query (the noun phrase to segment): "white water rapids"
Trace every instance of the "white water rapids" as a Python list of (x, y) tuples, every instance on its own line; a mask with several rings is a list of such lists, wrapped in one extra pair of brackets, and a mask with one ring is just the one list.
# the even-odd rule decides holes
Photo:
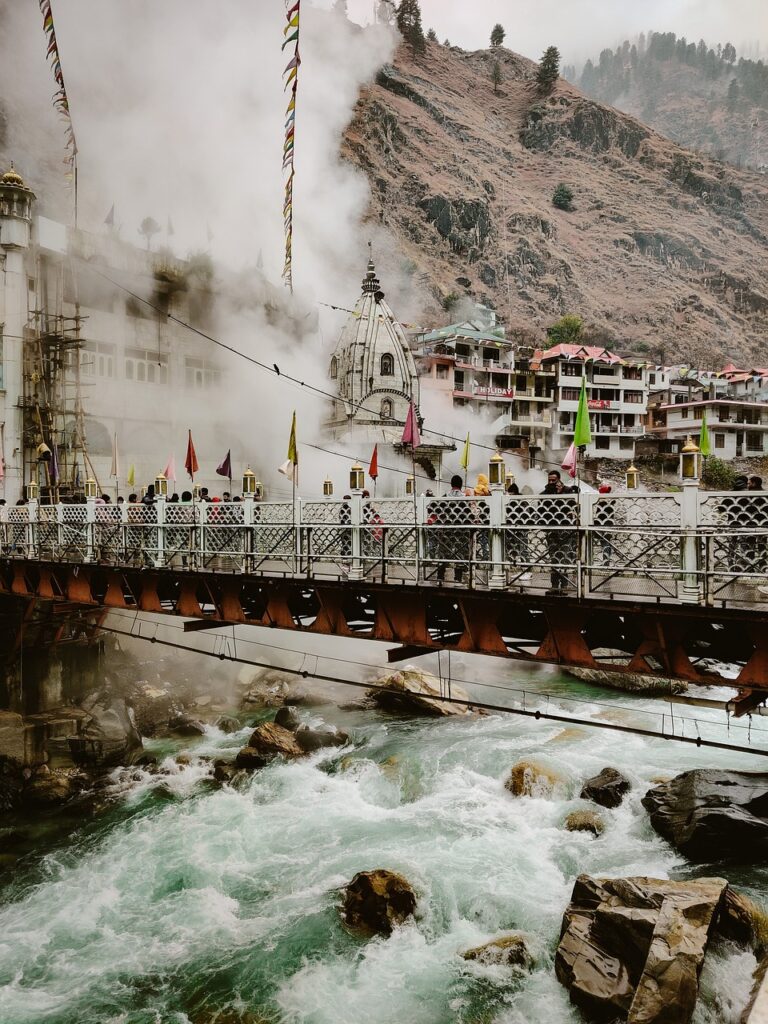
[[(563, 1024), (582, 1020), (554, 976), (553, 959), (562, 918), (576, 874), (696, 877), (708, 869), (691, 867), (653, 832), (639, 801), (654, 779), (694, 767), (717, 765), (761, 770), (763, 760), (635, 736), (497, 715), (446, 720), (405, 719), (330, 706), (300, 712), (304, 720), (329, 720), (352, 734), (350, 746), (255, 772), (242, 788), (213, 787), (205, 755), (235, 753), (251, 730), (227, 737), (212, 727), (198, 746), (185, 742), (193, 763), (156, 775), (123, 769), (112, 776), (113, 807), (40, 855), (20, 862), (0, 895), (0, 1021), (4, 1024), (206, 1024), (226, 1009), (244, 1013), (228, 1019), (316, 1024)], [(340, 924), (338, 890), (360, 870), (382, 867), (400, 871), (418, 892), (417, 918), (385, 939), (359, 940)], [(736, 1024), (749, 992), (755, 957), (726, 944), (709, 952), (694, 1024)], [(563, 829), (566, 813), (587, 804), (577, 798), (581, 781), (609, 764), (629, 776), (633, 790), (617, 810), (601, 810), (607, 828), (600, 838)], [(531, 973), (464, 961), (459, 953), (513, 927), (527, 933), (537, 963)], [(512, 764), (533, 757), (563, 778), (550, 799), (514, 798), (503, 786)], [(636, 698), (581, 688), (584, 715), (634, 720), (638, 709), (657, 705)], [(758, 900), (768, 895), (768, 873), (749, 868), (731, 879)], [(574, 693), (580, 684), (544, 674), (538, 686)], [(516, 671), (530, 688), (532, 676)]]

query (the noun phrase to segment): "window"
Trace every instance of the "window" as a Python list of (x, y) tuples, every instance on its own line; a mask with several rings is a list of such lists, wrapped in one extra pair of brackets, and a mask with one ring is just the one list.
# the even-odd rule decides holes
[(381, 403), (381, 419), (391, 419), (393, 414), (393, 402), (389, 399), (383, 399)]
[(642, 371), (640, 367), (630, 366), (624, 366), (622, 369), (622, 378), (626, 380), (642, 380)]
[(725, 449), (725, 433), (714, 433), (715, 449)]
[(337, 379), (338, 367), (337, 359), (334, 355), (331, 360), (330, 367), (330, 379)]
[(654, 373), (650, 373), (649, 376), (649, 384), (654, 385), (655, 385), (656, 381), (656, 374)]
[(168, 384), (168, 354), (136, 349), (127, 349), (125, 356), (125, 379), (141, 382)]
[(386, 353), (381, 356), (380, 365), (380, 370), (381, 376), (394, 376), (394, 360), (392, 354)]
[(111, 378), (115, 377), (115, 344), (101, 342), (85, 342), (79, 352), (81, 374), (90, 377)]
[(436, 364), (436, 375), (437, 379), (443, 379), (443, 380), (448, 378), (448, 367), (444, 364)]
[(221, 382), (221, 370), (213, 363), (206, 360), (187, 357), (185, 361), (185, 380), (187, 387), (199, 389), (215, 387), (219, 386)]
[(643, 391), (625, 391), (624, 396), (624, 402), (631, 404), (642, 404), (644, 395)]
[(763, 453), (763, 443), (762, 434), (758, 432), (747, 432), (746, 437), (746, 446), (748, 452), (759, 453)]
[(565, 401), (578, 401), (580, 396), (579, 389), (575, 388), (562, 388), (562, 399)]
[(679, 411), (682, 419), (687, 419), (689, 411), (688, 408), (683, 408)]
[(620, 449), (624, 451), (632, 451), (634, 448), (634, 441), (632, 438), (628, 438), (622, 437), (620, 440)]
[(601, 450), (610, 449), (610, 436), (596, 436), (595, 441), (595, 448)]
[(561, 366), (561, 371), (563, 376), (578, 377), (582, 377), (582, 365), (578, 363), (563, 363)]

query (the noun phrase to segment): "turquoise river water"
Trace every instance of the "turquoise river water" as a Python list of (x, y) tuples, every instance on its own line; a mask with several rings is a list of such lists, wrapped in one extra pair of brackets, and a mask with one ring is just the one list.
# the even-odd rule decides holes
[[(673, 742), (501, 715), (444, 720), (410, 719), (330, 704), (301, 710), (304, 720), (333, 722), (353, 736), (350, 746), (254, 772), (240, 788), (213, 785), (209, 757), (236, 752), (250, 732), (225, 735), (212, 726), (198, 743), (185, 742), (192, 763), (181, 767), (172, 760), (181, 743), (154, 744), (165, 771), (119, 770), (110, 777), (108, 810), (81, 822), (68, 834), (43, 833), (0, 882), (0, 1023), (5, 1024), (207, 1024), (214, 1021), (277, 1021), (293, 1024), (562, 1024), (581, 1020), (554, 976), (553, 961), (562, 916), (577, 873), (687, 877), (708, 872), (689, 865), (652, 831), (639, 801), (654, 778), (694, 767), (718, 765), (761, 770), (762, 758), (678, 746)], [(339, 890), (359, 869), (397, 869), (418, 891), (418, 917), (386, 939), (360, 940), (344, 930), (338, 914)], [(657, 702), (582, 687), (549, 671), (535, 676), (504, 667), (504, 678), (540, 693), (539, 707), (575, 711), (565, 695), (578, 693), (580, 716), (638, 723)], [(695, 1024), (736, 1024), (749, 992), (754, 956), (725, 944), (709, 952)], [(632, 791), (619, 809), (604, 812), (606, 832), (599, 838), (563, 830), (563, 817), (579, 806), (580, 781), (608, 765), (618, 767), (632, 780)], [(513, 927), (527, 932), (537, 964), (530, 973), (466, 962), (459, 953)], [(548, 798), (513, 798), (503, 787), (510, 768), (520, 758), (534, 758), (556, 771), (563, 781)], [(768, 898), (768, 869), (749, 868), (729, 877), (758, 901)], [(705, 720), (708, 713), (687, 707), (680, 712)]]

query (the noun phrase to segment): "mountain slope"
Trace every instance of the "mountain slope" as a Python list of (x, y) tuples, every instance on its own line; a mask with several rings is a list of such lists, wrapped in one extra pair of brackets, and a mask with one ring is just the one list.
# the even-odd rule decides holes
[[(424, 315), (438, 316), (441, 307), (464, 295), (494, 305), (512, 330), (543, 337), (544, 328), (565, 312), (581, 313), (595, 337), (622, 350), (658, 357), (719, 362), (725, 356), (753, 363), (768, 338), (768, 286), (763, 278), (768, 254), (768, 179), (694, 156), (634, 119), (586, 98), (562, 79), (551, 97), (541, 101), (532, 82), (537, 65), (506, 50), (467, 52), (430, 43), (426, 55), (417, 60), (403, 47), (361, 97), (343, 143), (343, 154), (367, 174), (372, 190), (371, 214), (393, 234), (417, 288), (425, 293)], [(552, 192), (561, 180), (574, 188), (576, 209), (567, 213), (552, 206)], [(490, 79), (493, 62), (499, 59), (504, 80), (496, 96)]]
[[(768, 167), (768, 69), (763, 62), (739, 58), (731, 44), (711, 48), (702, 40), (696, 45), (670, 33), (650, 33), (648, 37), (641, 35), (634, 42), (626, 41), (614, 51), (605, 49), (596, 62), (587, 61), (577, 82), (584, 92), (601, 102), (613, 104), (626, 113), (637, 117), (680, 144), (734, 164), (755, 169)], [(575, 70), (566, 77), (575, 82)]]

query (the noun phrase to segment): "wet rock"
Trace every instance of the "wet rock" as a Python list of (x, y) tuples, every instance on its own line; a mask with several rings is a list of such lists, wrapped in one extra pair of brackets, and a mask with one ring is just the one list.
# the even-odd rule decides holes
[(25, 753), (25, 730), (22, 715), (7, 711), (0, 711), (0, 757), (14, 761), (20, 764), (24, 764), (26, 760)]
[(357, 873), (344, 891), (342, 917), (349, 928), (367, 935), (380, 934), (389, 935), (395, 926), (401, 924), (415, 913), (416, 901), (415, 895), (410, 885), (402, 875), (383, 869)]
[(605, 827), (602, 817), (597, 812), (589, 810), (577, 810), (568, 814), (563, 825), (567, 831), (583, 831), (590, 832), (595, 836), (601, 835)]
[(27, 806), (33, 808), (45, 808), (52, 807), (62, 804), (74, 796), (77, 791), (72, 778), (64, 772), (47, 772), (37, 772), (24, 787), (22, 795), (23, 803)]
[(130, 700), (137, 728), (141, 735), (150, 736), (165, 732), (169, 721), (174, 712), (174, 699), (168, 690), (153, 686), (145, 682), (138, 686), (132, 694)]
[(650, 695), (665, 695), (686, 693), (688, 686), (687, 682), (666, 677), (638, 673), (610, 671), (611, 670), (574, 667), (566, 670), (566, 674), (593, 685), (603, 686), (631, 693), (642, 693)]
[(287, 758), (303, 757), (304, 751), (297, 743), (293, 733), (270, 721), (257, 727), (251, 736), (246, 747), (238, 753), (235, 763), (236, 768), (258, 768), (263, 767), (276, 757), (281, 755)]
[(179, 753), (174, 759), (176, 764), (182, 767), (186, 767), (191, 765), (191, 759), (190, 755), (183, 753)]
[(480, 946), (465, 951), (461, 954), (465, 960), (476, 961), (484, 965), (519, 966), (529, 970), (533, 964), (533, 958), (530, 953), (524, 936), (518, 932), (513, 932), (498, 937)]
[(284, 728), (290, 731), (294, 731), (298, 729), (300, 724), (300, 720), (297, 715), (295, 706), (286, 705), (278, 709), (275, 715), (274, 722)]
[(521, 761), (514, 765), (505, 783), (505, 788), (515, 796), (524, 797), (548, 798), (552, 795), (557, 784), (562, 782), (561, 777), (552, 769), (533, 761)]
[(648, 791), (642, 800), (655, 830), (691, 860), (710, 861), (725, 859), (740, 862), (763, 858), (768, 852), (768, 773), (737, 772), (714, 769), (696, 769), (684, 773)]
[(294, 734), (297, 743), (303, 751), (309, 753), (325, 747), (334, 746), (343, 746), (350, 740), (347, 733), (340, 731), (313, 729), (302, 725)]
[(169, 719), (168, 726), (169, 733), (176, 736), (183, 737), (192, 737), (205, 735), (205, 728), (202, 722), (185, 714), (178, 714), (173, 716)]
[(630, 781), (616, 769), (609, 767), (604, 769), (597, 775), (587, 780), (584, 784), (580, 794), (581, 798), (591, 800), (601, 806), (608, 808), (614, 808), (620, 805), (624, 796), (630, 790)]
[(724, 894), (716, 924), (718, 933), (725, 938), (738, 944), (752, 949), (760, 960), (768, 954), (768, 915), (764, 909), (745, 896), (737, 892), (729, 886)]
[(643, 878), (596, 879), (582, 874), (575, 883), (570, 904), (565, 913), (554, 967), (559, 981), (568, 988), (572, 1002), (594, 1021), (625, 1020), (634, 1024), (688, 1024), (694, 1011), (698, 989), (698, 977), (727, 884), (722, 878), (705, 878), (688, 881), (672, 881)]
[(215, 725), (218, 729), (226, 734), (231, 734), (239, 731), (242, 727), (240, 721), (235, 717), (226, 715), (222, 715), (216, 720)]
[(129, 763), (136, 752), (142, 750), (142, 740), (135, 723), (133, 712), (121, 698), (116, 698), (107, 704), (96, 702), (84, 702), (84, 708), (90, 717), (79, 736), (71, 737), (69, 743), (72, 760), (78, 765), (103, 767)]
[(231, 783), (238, 772), (237, 767), (232, 763), (217, 759), (214, 763), (213, 776), (214, 780), (223, 784)]
[[(388, 710), (437, 716), (457, 716), (471, 714), (470, 709), (463, 704), (448, 703), (441, 698), (445, 695), (441, 692), (440, 681), (429, 673), (410, 668), (406, 668), (377, 681), (377, 689), (368, 690), (368, 698), (378, 706)], [(455, 699), (470, 702), (469, 694), (459, 686), (451, 685), (451, 696)]]

